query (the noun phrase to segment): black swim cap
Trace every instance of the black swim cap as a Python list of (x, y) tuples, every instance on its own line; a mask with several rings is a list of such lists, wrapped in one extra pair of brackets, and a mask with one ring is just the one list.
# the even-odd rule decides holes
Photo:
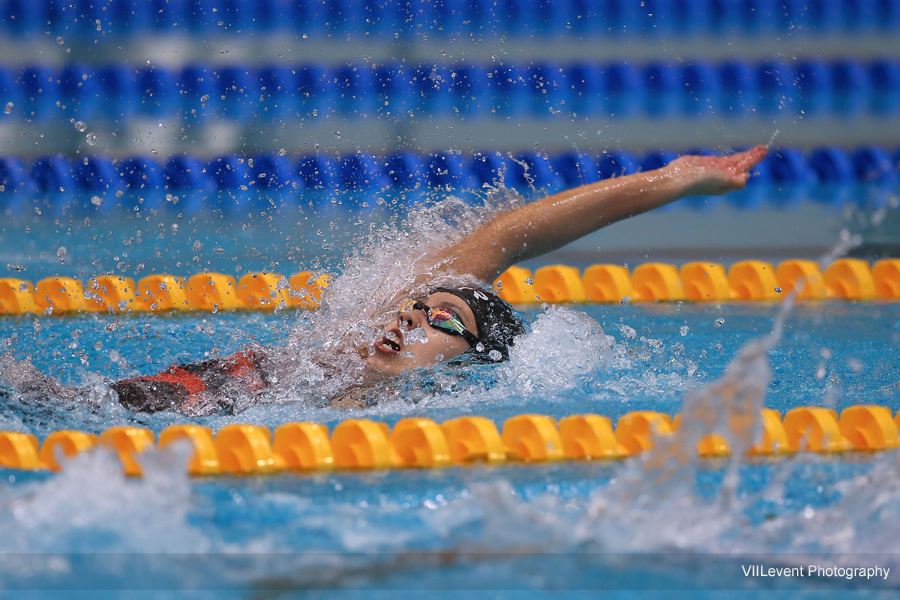
[[(437, 288), (433, 292), (442, 292), (454, 295), (462, 299), (473, 312), (477, 327), (478, 344), (464, 354), (488, 362), (497, 362), (509, 359), (509, 348), (513, 343), (515, 337), (525, 333), (526, 329), (510, 305), (491, 292), (469, 287), (459, 288)], [(499, 357), (490, 355), (493, 350), (499, 352)]]

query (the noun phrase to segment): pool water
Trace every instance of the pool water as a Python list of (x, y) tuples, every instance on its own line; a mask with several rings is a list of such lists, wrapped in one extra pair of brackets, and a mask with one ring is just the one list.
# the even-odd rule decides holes
[[(626, 412), (645, 409), (686, 416), (677, 443), (662, 443), (641, 457), (622, 461), (351, 473), (283, 474), (267, 477), (188, 478), (183, 447), (146, 454), (143, 479), (125, 479), (116, 458), (102, 450), (75, 457), (61, 474), (0, 471), (0, 588), (12, 590), (219, 590), (237, 597), (275, 597), (292, 590), (343, 590), (367, 597), (367, 590), (498, 590), (548, 590), (628, 590), (889, 589), (892, 581), (814, 579), (771, 581), (744, 578), (741, 566), (764, 555), (774, 566), (825, 562), (850, 566), (873, 563), (900, 569), (897, 552), (900, 527), (900, 465), (896, 452), (830, 457), (804, 453), (789, 458), (700, 460), (692, 448), (703, 432), (698, 422), (723, 423), (738, 410), (816, 405), (841, 409), (854, 404), (878, 404), (900, 410), (900, 303), (831, 301), (810, 303), (665, 303), (521, 307), (531, 331), (513, 347), (510, 362), (495, 366), (430, 369), (394, 380), (374, 407), (341, 411), (304, 389), (282, 391), (232, 415), (132, 414), (117, 404), (105, 385), (113, 379), (157, 372), (171, 364), (224, 355), (249, 344), (282, 347), (319, 331), (315, 314), (286, 310), (272, 313), (32, 315), (0, 318), (0, 343), (10, 369), (29, 359), (38, 370), (82, 390), (79, 402), (7, 389), (0, 394), (0, 429), (46, 434), (65, 428), (97, 433), (115, 425), (137, 424), (156, 431), (188, 420), (218, 429), (231, 422), (275, 426), (294, 421), (317, 421), (331, 426), (347, 418), (371, 418), (392, 424), (411, 415), (438, 420), (477, 414), (498, 422), (516, 414), (602, 414), (615, 420)], [(126, 220), (126, 228), (74, 217), (34, 237), (23, 221), (14, 225), (22, 276), (34, 280), (57, 273), (86, 277), (110, 270), (134, 276), (149, 272), (195, 273), (205, 268), (234, 272), (235, 265), (291, 271), (296, 266), (343, 270), (343, 278), (364, 287), (367, 264), (378, 276), (399, 252), (417, 252), (415, 236), (434, 224), (414, 214), (374, 216), (375, 227), (413, 231), (409, 248), (392, 250), (364, 219), (315, 214), (310, 224), (292, 212), (298, 230), (290, 234), (262, 217), (248, 216), (242, 229), (212, 218), (189, 221), (162, 213)], [(441, 214), (467, 218), (469, 208), (453, 205)], [(361, 242), (365, 252), (343, 254), (342, 246)]]

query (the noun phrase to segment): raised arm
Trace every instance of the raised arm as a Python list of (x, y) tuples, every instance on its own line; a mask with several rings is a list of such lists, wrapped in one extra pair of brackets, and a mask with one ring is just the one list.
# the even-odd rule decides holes
[(614, 222), (648, 211), (687, 196), (698, 195), (718, 195), (742, 189), (749, 177), (749, 172), (766, 154), (766, 147), (761, 145), (744, 152), (722, 157), (683, 156), (660, 169), (601, 181), (558, 193), (497, 216), (461, 241), (442, 252), (442, 271), (470, 274), (490, 282), (515, 263), (547, 253)]

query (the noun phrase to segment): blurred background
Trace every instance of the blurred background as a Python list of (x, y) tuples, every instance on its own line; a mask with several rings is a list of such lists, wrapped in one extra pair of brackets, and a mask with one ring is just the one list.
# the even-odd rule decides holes
[[(28, 277), (187, 267), (232, 268), (234, 259), (255, 269), (339, 256), (338, 234), (316, 235), (323, 225), (386, 218), (380, 208), (402, 211), (433, 191), (459, 193), (499, 182), (530, 196), (663, 165), (681, 153), (724, 153), (765, 142), (773, 149), (747, 190), (723, 199), (694, 198), (603, 230), (541, 261), (577, 264), (658, 260), (818, 257), (842, 237), (859, 242), (855, 253), (873, 258), (898, 254), (900, 242), (897, 214), (900, 148), (900, 0), (68, 0), (1, 0), (0, 16), (0, 262)], [(169, 236), (141, 253), (137, 246), (148, 237), (148, 223)]]

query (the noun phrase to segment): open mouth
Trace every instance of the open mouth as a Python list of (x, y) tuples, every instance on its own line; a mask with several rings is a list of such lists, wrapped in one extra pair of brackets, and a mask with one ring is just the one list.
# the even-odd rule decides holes
[(375, 343), (374, 346), (377, 351), (387, 355), (394, 355), (399, 354), (402, 348), (402, 333), (397, 329), (392, 329), (380, 340)]

